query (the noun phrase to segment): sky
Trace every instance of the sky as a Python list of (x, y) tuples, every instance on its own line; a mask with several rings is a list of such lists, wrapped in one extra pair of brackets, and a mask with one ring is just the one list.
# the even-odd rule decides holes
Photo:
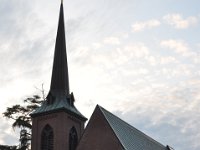
[[(74, 93), (76, 101), (75, 105), (86, 117), (90, 117), (97, 103), (98, 104), (118, 116), (146, 134), (150, 136), (164, 145), (169, 145), (178, 150), (200, 150), (200, 132), (199, 128), (200, 124), (200, 19), (200, 0), (167, 0), (163, 1), (159, 0), (96, 0), (64, 0), (65, 24), (70, 86), (70, 91)], [(12, 122), (3, 118), (2, 114), (6, 108), (15, 104), (22, 104), (24, 99), (35, 94), (41, 94), (40, 90), (43, 84), (46, 95), (48, 92), (50, 83), (58, 19), (60, 0), (0, 0), (0, 104), (0, 144), (14, 144), (18, 143), (18, 135), (17, 131), (12, 129), (11, 124)]]

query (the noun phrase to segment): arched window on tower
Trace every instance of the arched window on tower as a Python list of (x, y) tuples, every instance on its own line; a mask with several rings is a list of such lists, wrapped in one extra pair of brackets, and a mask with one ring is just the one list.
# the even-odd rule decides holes
[(43, 128), (41, 136), (41, 150), (53, 150), (54, 144), (53, 146), (54, 140), (54, 136), (52, 127), (48, 125), (47, 125)]
[(78, 138), (76, 129), (74, 128), (76, 127), (72, 127), (69, 134), (69, 150), (75, 150), (77, 146), (78, 142)]

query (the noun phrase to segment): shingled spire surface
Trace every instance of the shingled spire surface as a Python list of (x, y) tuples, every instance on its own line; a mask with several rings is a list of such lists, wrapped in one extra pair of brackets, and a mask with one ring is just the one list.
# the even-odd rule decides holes
[(66, 49), (65, 34), (64, 17), (63, 7), (63, 3), (61, 3), (60, 7), (60, 11), (58, 27), (56, 41), (55, 47), (54, 58), (52, 74), (51, 83), (50, 92), (53, 91), (63, 92), (69, 95), (69, 80), (68, 73), (67, 56)]

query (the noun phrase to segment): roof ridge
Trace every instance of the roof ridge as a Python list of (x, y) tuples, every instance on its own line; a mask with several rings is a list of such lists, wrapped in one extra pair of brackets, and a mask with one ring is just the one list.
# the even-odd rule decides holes
[(112, 129), (117, 138), (120, 142), (124, 149), (126, 149), (125, 145), (123, 145), (125, 144), (121, 142), (120, 138), (119, 138), (117, 133), (115, 131), (113, 127), (110, 123), (107, 117), (105, 116), (107, 115), (103, 112), (105, 111), (109, 112), (108, 111), (104, 109), (104, 108), (99, 105), (96, 106), (99, 107), (100, 110), (104, 116), (107, 121), (109, 125)]
[[(99, 105), (98, 105), (100, 109), (104, 115), (106, 119), (109, 123), (109, 124), (114, 131), (115, 133), (115, 131), (110, 123), (108, 118), (106, 116), (105, 112), (108, 113), (116, 118), (122, 122), (128, 127), (131, 129), (138, 131), (137, 132), (137, 134), (141, 134), (147, 138), (153, 143), (156, 143), (160, 145), (161, 146), (165, 147), (165, 146), (149, 136), (136, 128), (131, 125), (123, 120), (117, 116), (113, 114), (104, 108)], [(119, 138), (118, 135), (117, 137)]]

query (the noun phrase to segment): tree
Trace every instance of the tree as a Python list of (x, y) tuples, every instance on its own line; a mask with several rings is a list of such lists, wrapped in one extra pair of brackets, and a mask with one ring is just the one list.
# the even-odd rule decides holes
[(17, 146), (12, 146), (4, 145), (0, 145), (0, 150), (17, 150)]
[(31, 132), (32, 126), (30, 114), (34, 110), (39, 107), (44, 100), (40, 96), (36, 95), (31, 96), (33, 97), (29, 97), (24, 100), (24, 105), (18, 105), (18, 104), (11, 107), (8, 107), (6, 111), (3, 114), (4, 117), (10, 119), (14, 120), (13, 121), (12, 127), (15, 128), (19, 128), (20, 130), (20, 135), (19, 139), (20, 143), (18, 146), (6, 146), (0, 145), (0, 149), (3, 150), (26, 150), (30, 148), (31, 136)]

